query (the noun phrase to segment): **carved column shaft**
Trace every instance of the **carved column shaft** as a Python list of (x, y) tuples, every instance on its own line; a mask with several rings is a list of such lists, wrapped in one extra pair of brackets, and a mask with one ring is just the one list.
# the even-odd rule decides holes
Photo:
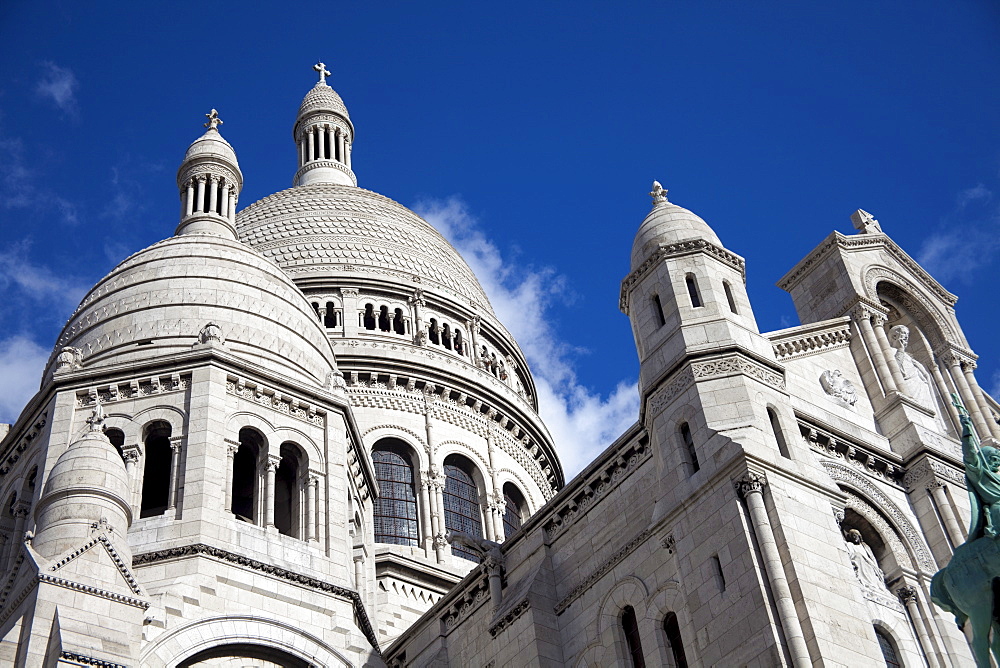
[(749, 474), (736, 483), (739, 493), (745, 499), (764, 562), (765, 570), (772, 587), (776, 605), (786, 637), (786, 642), (794, 668), (810, 668), (812, 664), (782, 563), (781, 558), (768, 517), (763, 495), (763, 488), (766, 482), (762, 475)]
[(276, 470), (280, 464), (280, 457), (274, 456), (268, 456), (266, 463), (266, 487), (264, 515), (265, 525), (266, 528), (273, 528), (275, 525), (274, 521), (275, 511), (275, 496)]
[(30, 511), (30, 505), (25, 502), (17, 502), (13, 510), (13, 514), (15, 519), (15, 524), (10, 546), (7, 555), (7, 570), (11, 570), (20, 551), (20, 545), (24, 539), (24, 526)]
[(226, 472), (225, 507), (224, 505), (225, 512), (232, 512), (233, 500), (233, 476), (235, 455), (239, 447), (239, 443), (227, 440), (226, 445), (227, 451)]
[(975, 427), (977, 434), (980, 439), (990, 436), (991, 432), (985, 422), (980, 412), (978, 403), (969, 384), (966, 376), (962, 369), (962, 363), (957, 357), (953, 356), (949, 361), (950, 373), (958, 388), (962, 402), (968, 411)]
[(974, 375), (975, 363), (971, 362), (963, 365), (963, 371), (984, 425), (984, 430), (981, 434), (982, 439), (991, 436), (1000, 439), (1000, 427), (994, 420), (990, 419), (991, 412), (980, 387)]
[(306, 131), (306, 137), (308, 152), (308, 161), (311, 162), (316, 159), (315, 144), (315, 134), (312, 128), (311, 128)]
[(216, 213), (218, 204), (218, 190), (219, 180), (217, 176), (213, 175), (209, 175), (208, 180), (209, 206), (208, 211), (212, 213)]
[(180, 455), (182, 445), (180, 441), (175, 441), (170, 443), (171, 452), (170, 461), (170, 477), (168, 493), (168, 510), (172, 511), (176, 509), (178, 493), (179, 477)]
[(318, 478), (315, 476), (310, 476), (307, 483), (306, 490), (306, 541), (313, 542), (317, 541), (316, 520), (316, 489), (318, 485)]
[(419, 512), (422, 546), (425, 553), (425, 557), (429, 558), (433, 547), (433, 531), (431, 519), (432, 514), (430, 506), (430, 496), (428, 492), (428, 471), (421, 471), (421, 480), (419, 488), (420, 499)]
[(943, 521), (948, 536), (952, 544), (953, 548), (962, 543), (966, 539), (958, 522), (951, 503), (945, 491), (943, 484), (935, 481), (931, 483), (929, 489)]
[(201, 214), (204, 210), (205, 200), (205, 176), (196, 177), (197, 184), (196, 207), (196, 211)]
[(906, 383), (901, 370), (898, 364), (895, 360), (895, 350), (890, 344), (884, 328), (882, 325), (883, 320), (878, 316), (874, 316), (872, 325), (873, 330), (879, 345), (879, 349), (883, 354), (892, 379), (898, 390), (906, 393)]
[(185, 209), (185, 215), (189, 216), (193, 214), (195, 201), (194, 181), (190, 180), (187, 185), (184, 205)]
[(948, 386), (937, 360), (933, 360), (930, 368), (939, 392), (947, 408), (951, 421), (953, 427), (957, 434), (961, 435), (962, 429), (957, 409), (952, 403), (950, 399), (950, 394), (957, 391)]
[(875, 334), (870, 314), (865, 312), (856, 315), (855, 317), (860, 329), (864, 345), (868, 350), (873, 362), (877, 378), (880, 382), (886, 395), (898, 389), (891, 372), (886, 362), (883, 350)]
[(131, 445), (123, 448), (123, 453), (126, 471), (126, 478), (129, 490), (129, 501), (132, 511), (133, 518), (138, 518), (141, 510), (140, 503), (140, 497), (137, 472), (137, 464), (140, 458), (141, 451), (139, 445)]
[(229, 201), (230, 189), (227, 183), (224, 182), (219, 189), (220, 190), (221, 202), (219, 209), (221, 215), (227, 218), (229, 217), (230, 208)]
[(930, 668), (939, 668), (940, 664), (935, 653), (933, 644), (927, 630), (918, 602), (918, 588), (907, 585), (897, 589), (897, 594), (902, 602), (910, 618), (912, 625), (916, 630), (921, 650)]
[(447, 531), (444, 506), (443, 495), (445, 484), (445, 477), (441, 475), (433, 488), (434, 502), (438, 511), (438, 517), (439, 519), (435, 537), (435, 546), (437, 559), (439, 563), (444, 561), (449, 548), (444, 538)]

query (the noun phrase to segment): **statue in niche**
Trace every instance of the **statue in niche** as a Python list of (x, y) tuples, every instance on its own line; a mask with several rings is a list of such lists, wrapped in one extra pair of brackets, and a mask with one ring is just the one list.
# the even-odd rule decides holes
[(864, 541), (860, 532), (856, 529), (849, 529), (845, 533), (849, 555), (856, 574), (861, 583), (866, 586), (878, 589), (885, 589), (884, 575), (871, 548)]
[(893, 358), (903, 377), (905, 385), (903, 389), (906, 395), (922, 406), (936, 410), (937, 406), (934, 396), (931, 377), (926, 368), (906, 351), (909, 339), (909, 328), (903, 325), (896, 325), (890, 331), (890, 344), (896, 351)]
[(854, 384), (849, 380), (843, 377), (842, 373), (839, 369), (824, 371), (820, 377), (820, 383), (825, 392), (835, 399), (850, 406), (854, 406), (859, 398)]

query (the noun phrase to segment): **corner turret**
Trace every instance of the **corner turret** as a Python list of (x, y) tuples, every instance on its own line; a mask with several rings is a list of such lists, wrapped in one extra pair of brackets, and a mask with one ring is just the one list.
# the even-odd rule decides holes
[(319, 81), (305, 96), (300, 106), (293, 132), (298, 151), (298, 168), (293, 181), (293, 187), (321, 183), (357, 186), (357, 179), (351, 168), (351, 152), (354, 136), (354, 128), (342, 99), (325, 81), (330, 74), (324, 63), (320, 62), (312, 68), (319, 73)]
[(219, 134), (218, 125), (223, 123), (216, 110), (212, 109), (205, 124), (207, 131), (190, 145), (178, 171), (177, 180), (182, 206), (180, 222), (174, 234), (206, 233), (217, 235), (236, 240), (235, 222), (237, 201), (243, 185), (243, 179), (233, 147)]

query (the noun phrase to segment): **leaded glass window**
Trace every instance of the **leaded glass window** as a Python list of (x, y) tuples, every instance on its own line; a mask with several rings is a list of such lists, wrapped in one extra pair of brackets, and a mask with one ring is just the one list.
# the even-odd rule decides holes
[[(445, 463), (444, 469), (446, 477), (446, 482), (443, 496), (445, 512), (445, 528), (450, 531), (457, 530), (479, 538), (483, 538), (478, 489), (471, 475), (466, 471), (453, 463)], [(453, 544), (452, 551), (454, 555), (478, 562), (478, 555), (464, 547)]]
[(518, 531), (522, 524), (522, 514), (524, 505), (522, 496), (519, 491), (510, 483), (506, 483), (503, 487), (505, 506), (503, 518), (504, 536), (505, 540)]
[(886, 633), (876, 627), (875, 631), (887, 668), (901, 668), (901, 664), (895, 647), (891, 640)]
[(371, 452), (381, 493), (375, 503), (374, 524), (375, 538), (376, 542), (414, 546), (418, 545), (417, 505), (415, 492), (413, 467), (408, 458), (402, 453), (387, 449), (377, 449)]

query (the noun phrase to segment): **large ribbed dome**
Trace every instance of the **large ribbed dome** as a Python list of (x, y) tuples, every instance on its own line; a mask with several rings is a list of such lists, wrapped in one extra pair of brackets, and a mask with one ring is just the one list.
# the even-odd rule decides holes
[(434, 227), (400, 204), (379, 194), (356, 187), (323, 183), (291, 188), (262, 199), (240, 212), (236, 218), (239, 238), (276, 263), (295, 279), (329, 276), (330, 272), (370, 271), (430, 285), (462, 298), (492, 313), (487, 296), (472, 271), (459, 254)]
[(45, 375), (51, 377), (56, 355), (67, 345), (81, 350), (84, 368), (159, 359), (166, 354), (186, 352), (199, 342), (199, 332), (211, 322), (218, 326), (230, 353), (301, 382), (323, 385), (336, 364), (329, 340), (301, 292), (280, 269), (239, 242), (208, 234), (188, 234), (169, 238), (131, 256), (98, 283), (84, 299), (61, 333)]
[(689, 210), (664, 200), (656, 204), (640, 225), (634, 240), (631, 256), (631, 267), (633, 271), (641, 265), (655, 248), (661, 244), (668, 244), (695, 239), (704, 239), (722, 247), (721, 241), (709, 225), (701, 218)]

